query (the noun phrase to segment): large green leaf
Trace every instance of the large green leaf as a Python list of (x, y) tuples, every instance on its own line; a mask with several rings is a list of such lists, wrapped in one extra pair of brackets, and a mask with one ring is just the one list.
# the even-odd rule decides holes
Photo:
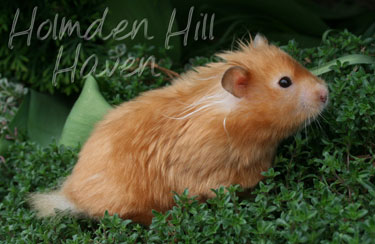
[(1, 155), (5, 152), (6, 152), (8, 147), (11, 145), (11, 141), (7, 140), (4, 138), (0, 138), (0, 155)]
[[(47, 145), (55, 139), (59, 139), (66, 119), (70, 109), (63, 97), (57, 95), (53, 96), (37, 92), (31, 89), (29, 94), (24, 99), (17, 113), (9, 125), (9, 127), (13, 132), (16, 127), (17, 131), (25, 133), (28, 139), (43, 145)], [(0, 154), (5, 151), (12, 141), (2, 138), (0, 141)]]
[(76, 146), (79, 144), (83, 144), (89, 136), (96, 122), (102, 119), (105, 114), (112, 108), (105, 100), (100, 93), (99, 88), (97, 84), (95, 79), (90, 75), (86, 80), (82, 91), (79, 97), (75, 103), (67, 119), (60, 139), (60, 143), (65, 145), (72, 146)]
[(14, 130), (16, 127), (18, 131), (23, 131), (21, 132), (26, 133), (27, 129), (27, 123), (29, 112), (30, 104), (31, 92), (24, 97), (22, 102), (16, 114), (10, 123), (8, 127), (12, 130)]
[(64, 99), (58, 96), (53, 96), (45, 94), (40, 93), (32, 90), (31, 93), (29, 110), (27, 122), (27, 134), (30, 140), (34, 141), (42, 145), (47, 145), (52, 142), (53, 139), (59, 139), (66, 119), (69, 113), (70, 109)]
[[(15, 116), (12, 120), (9, 125), (9, 129), (13, 132), (16, 127), (19, 133), (22, 131), (24, 134), (26, 131), (28, 114), (30, 101), (30, 93), (28, 93), (24, 98)], [(0, 138), (0, 155), (4, 153), (12, 142), (11, 140), (8, 140), (4, 138)]]

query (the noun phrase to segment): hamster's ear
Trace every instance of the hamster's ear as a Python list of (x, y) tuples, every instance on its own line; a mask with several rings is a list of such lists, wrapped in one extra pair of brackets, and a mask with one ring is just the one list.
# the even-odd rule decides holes
[(246, 95), (247, 88), (249, 84), (249, 75), (248, 71), (243, 68), (239, 66), (234, 66), (225, 71), (225, 72), (222, 78), (222, 87), (227, 91), (236, 97), (240, 98)]
[(264, 45), (268, 45), (268, 41), (263, 35), (258, 33), (258, 35), (257, 33), (253, 41), (253, 46), (256, 47)]

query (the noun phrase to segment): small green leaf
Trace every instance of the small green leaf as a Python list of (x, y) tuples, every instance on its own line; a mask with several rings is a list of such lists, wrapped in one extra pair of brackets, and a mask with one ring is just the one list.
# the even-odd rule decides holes
[(351, 55), (347, 55), (331, 61), (326, 64), (325, 65), (320, 67), (316, 67), (310, 70), (313, 74), (318, 76), (319, 75), (326, 73), (332, 70), (334, 70), (330, 67), (333, 66), (337, 64), (337, 62), (343, 63), (348, 61), (347, 65), (360, 64), (375, 64), (375, 58), (369, 56), (358, 54), (353, 54)]

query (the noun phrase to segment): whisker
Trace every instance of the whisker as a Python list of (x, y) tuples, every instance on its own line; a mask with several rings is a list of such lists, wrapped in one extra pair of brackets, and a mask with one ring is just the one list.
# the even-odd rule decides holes
[[(193, 104), (188, 105), (182, 112), (177, 115), (178, 116), (179, 116), (187, 112), (204, 103), (204, 102), (208, 102), (210, 99), (215, 98), (221, 98), (222, 94), (214, 94), (216, 95), (207, 96), (203, 97), (197, 101), (192, 103)], [(182, 104), (184, 104), (183, 102)]]
[(215, 75), (217, 76), (213, 76), (205, 78), (197, 78), (197, 80), (207, 80), (214, 79), (219, 77), (219, 75)]
[(229, 140), (229, 136), (230, 137), (226, 127), (226, 121), (227, 117), (226, 116), (223, 120), (223, 124), (224, 130)]
[(319, 112), (318, 116), (319, 117), (315, 120), (318, 125), (320, 129), (320, 130), (324, 130), (323, 129), (319, 121), (319, 118), (321, 114)]
[(198, 112), (211, 106), (215, 104), (216, 103), (211, 103), (213, 104), (208, 104), (203, 106), (196, 110), (185, 115), (181, 117), (172, 117), (164, 115), (163, 116), (167, 117), (167, 118), (179, 120), (181, 119), (185, 119)]
[(319, 115), (324, 121), (324, 122), (328, 123), (328, 121), (326, 117), (325, 117), (323, 113), (319, 114)]
[[(236, 101), (228, 100), (228, 93), (226, 92), (217, 92), (216, 93), (214, 89), (212, 89), (207, 93), (212, 95), (203, 96), (194, 102), (190, 104), (186, 104), (186, 107), (183, 108), (181, 112), (177, 114), (173, 114), (172, 116), (164, 115), (163, 116), (167, 118), (174, 119), (185, 119), (201, 111), (205, 110), (218, 104), (221, 104), (224, 109), (226, 109), (230, 110), (230, 106), (234, 104), (234, 102), (238, 102)], [(185, 104), (183, 103), (179, 102), (181, 103), (179, 104)]]

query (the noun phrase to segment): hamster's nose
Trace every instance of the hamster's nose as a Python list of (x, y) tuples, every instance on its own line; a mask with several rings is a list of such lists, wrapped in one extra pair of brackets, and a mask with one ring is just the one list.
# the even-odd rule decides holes
[(328, 92), (325, 90), (321, 90), (319, 96), (320, 100), (322, 103), (326, 103), (328, 98)]

